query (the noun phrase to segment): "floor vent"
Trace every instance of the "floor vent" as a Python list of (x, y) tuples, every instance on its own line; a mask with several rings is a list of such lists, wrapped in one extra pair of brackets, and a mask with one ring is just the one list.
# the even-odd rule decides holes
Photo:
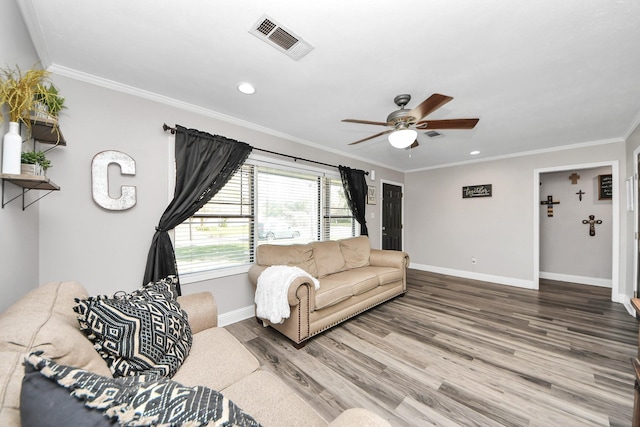
[(249, 32), (292, 58), (298, 60), (311, 51), (314, 48), (307, 42), (288, 29), (287, 29), (265, 14), (255, 23)]
[(424, 133), (426, 135), (431, 138), (435, 138), (441, 136), (442, 136), (442, 134), (436, 131), (431, 130)]

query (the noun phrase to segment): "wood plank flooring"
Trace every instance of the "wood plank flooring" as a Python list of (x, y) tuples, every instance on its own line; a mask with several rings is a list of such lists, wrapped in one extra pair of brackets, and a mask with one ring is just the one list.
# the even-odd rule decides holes
[(634, 374), (629, 360), (637, 354), (638, 324), (622, 305), (610, 302), (610, 289), (542, 280), (539, 292), (413, 270), (408, 271), (408, 294), (366, 312), (314, 338), (302, 350), (296, 350), (289, 341), (271, 328), (263, 328), (252, 318), (226, 327), (259, 359), (263, 369), (274, 372), (329, 421), (349, 407), (365, 407), (386, 418), (393, 426), (631, 426)]

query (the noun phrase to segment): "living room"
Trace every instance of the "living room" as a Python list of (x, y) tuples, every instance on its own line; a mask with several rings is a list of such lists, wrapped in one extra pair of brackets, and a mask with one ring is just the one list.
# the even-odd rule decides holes
[[(381, 188), (383, 182), (400, 185), (404, 192), (403, 216), (404, 250), (411, 255), (411, 269), (491, 282), (516, 288), (537, 289), (540, 273), (540, 222), (547, 219), (538, 184), (540, 174), (564, 170), (567, 176), (583, 169), (611, 167), (613, 184), (612, 223), (611, 274), (602, 278), (611, 282), (611, 300), (624, 305), (631, 314), (629, 302), (636, 289), (637, 255), (635, 238), (637, 210), (628, 210), (626, 178), (634, 176), (640, 144), (639, 111), (634, 112), (635, 120), (616, 138), (594, 141), (587, 137), (581, 144), (569, 145), (559, 142), (554, 149), (534, 151), (432, 168), (402, 170), (356, 156), (347, 156), (319, 145), (305, 144), (256, 125), (231, 119), (219, 113), (127, 85), (125, 70), (121, 82), (58, 67), (52, 78), (64, 96), (68, 107), (61, 117), (61, 127), (68, 144), (48, 153), (54, 166), (48, 174), (62, 188), (23, 210), (19, 202), (8, 203), (0, 212), (2, 283), (1, 311), (44, 282), (77, 280), (93, 295), (135, 289), (141, 284), (150, 242), (159, 219), (172, 197), (174, 136), (162, 130), (162, 123), (181, 125), (243, 141), (262, 149), (334, 165), (342, 164), (367, 171), (375, 170), (375, 181), (368, 177), (367, 184)], [(95, 155), (106, 150), (119, 150), (136, 160), (136, 175), (126, 176), (110, 170), (114, 192), (122, 185), (137, 187), (136, 207), (125, 211), (105, 211), (92, 201), (91, 162)], [(184, 281), (182, 288), (185, 294), (208, 291), (216, 297), (222, 326), (253, 316), (254, 292), (245, 272), (230, 275), (220, 274), (201, 281)], [(0, 63), (28, 68), (42, 61), (16, 2), (12, 1), (0, 5)], [(382, 246), (381, 203), (367, 205), (366, 216), (372, 248)], [(492, 184), (492, 198), (462, 199), (460, 188), (477, 184)], [(7, 198), (18, 196), (21, 190), (7, 183), (4, 190)], [(555, 209), (562, 210), (564, 199)], [(175, 60), (167, 53), (167, 61)]]

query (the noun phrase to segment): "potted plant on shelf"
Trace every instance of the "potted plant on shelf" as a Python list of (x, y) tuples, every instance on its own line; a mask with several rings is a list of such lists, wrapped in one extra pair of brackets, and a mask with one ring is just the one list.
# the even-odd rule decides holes
[[(14, 69), (8, 68), (0, 69), (0, 107), (6, 104), (9, 118), (9, 132), (3, 137), (3, 151), (2, 172), (9, 174), (20, 174), (20, 162), (22, 139), (20, 132), (20, 122), (22, 122), (30, 133), (31, 127), (30, 115), (36, 102), (36, 95), (48, 80), (50, 74), (47, 70), (31, 69), (23, 72), (18, 66)], [(0, 113), (0, 124), (4, 118)]]
[(44, 152), (40, 151), (29, 151), (21, 153), (21, 174), (41, 176), (45, 175), (47, 169), (51, 166), (51, 162), (46, 157)]
[(43, 118), (57, 123), (58, 118), (60, 111), (66, 107), (64, 104), (65, 99), (59, 95), (58, 89), (54, 84), (50, 83), (48, 87), (42, 84), (38, 85), (38, 89), (35, 95), (36, 103), (34, 109), (34, 118), (35, 120)]

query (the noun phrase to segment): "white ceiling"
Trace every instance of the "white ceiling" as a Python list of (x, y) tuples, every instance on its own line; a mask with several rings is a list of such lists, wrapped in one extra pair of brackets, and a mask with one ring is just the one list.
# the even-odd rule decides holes
[[(363, 0), (329, 0), (312, 2), (296, 0), (116, 0), (102, 1), (70, 0), (17, 0), (43, 65), (57, 72), (112, 81), (200, 107), (299, 141), (404, 171), (576, 144), (605, 143), (625, 139), (640, 122), (640, 0), (406, 0), (399, 2)], [(455, 98), (428, 117), (434, 119), (480, 117), (475, 130), (440, 131), (444, 136), (432, 139), (419, 133), (420, 147), (410, 151), (391, 148), (384, 136), (350, 147), (348, 143), (387, 129), (378, 126), (341, 123), (346, 118), (382, 121), (396, 108), (392, 98), (398, 94), (411, 93), (410, 109), (435, 92)], [(298, 62), (248, 33), (254, 24), (265, 14), (315, 47)], [(235, 86), (244, 80), (253, 83), (258, 91), (252, 96), (241, 94)], [(480, 156), (469, 156), (471, 150), (481, 150)], [(214, 134), (216, 129), (200, 129)]]

